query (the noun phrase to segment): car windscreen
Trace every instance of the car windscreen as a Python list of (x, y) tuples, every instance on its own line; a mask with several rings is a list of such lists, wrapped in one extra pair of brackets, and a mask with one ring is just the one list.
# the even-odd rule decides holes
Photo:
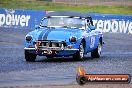
[(51, 27), (62, 27), (73, 28), (77, 28), (84, 29), (85, 27), (85, 20), (78, 17), (47, 17), (49, 18), (44, 18), (41, 23), (40, 26)]

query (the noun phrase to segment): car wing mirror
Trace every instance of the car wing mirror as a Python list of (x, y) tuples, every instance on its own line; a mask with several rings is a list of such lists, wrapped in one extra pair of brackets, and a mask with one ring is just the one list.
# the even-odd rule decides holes
[(90, 26), (91, 31), (92, 30), (95, 30), (97, 28), (94, 26)]
[(41, 27), (39, 25), (35, 25), (35, 29), (37, 29)]

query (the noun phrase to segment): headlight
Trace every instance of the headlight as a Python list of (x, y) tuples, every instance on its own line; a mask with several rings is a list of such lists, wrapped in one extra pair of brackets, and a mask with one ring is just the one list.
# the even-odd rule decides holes
[(32, 36), (26, 36), (26, 40), (29, 41), (33, 40), (32, 39)]
[(75, 43), (77, 38), (74, 36), (72, 36), (69, 40), (71, 43)]

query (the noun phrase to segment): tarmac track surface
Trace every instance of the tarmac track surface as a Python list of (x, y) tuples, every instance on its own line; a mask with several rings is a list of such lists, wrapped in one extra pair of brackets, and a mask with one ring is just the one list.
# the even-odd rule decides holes
[(29, 85), (72, 85), (76, 84), (76, 82), (75, 78), (78, 66), (82, 65), (84, 67), (88, 74), (128, 74), (132, 75), (132, 35), (117, 33), (104, 33), (104, 40), (105, 44), (103, 45), (102, 54), (101, 58), (97, 59), (92, 59), (88, 53), (85, 57), (85, 60), (81, 61), (75, 61), (71, 58), (52, 58), (48, 59), (45, 57), (37, 57), (37, 58), (36, 62), (28, 62), (24, 61), (24, 54), (23, 50), (24, 46), (24, 40), (25, 36), (30, 30), (22, 29), (18, 29), (0, 28), (0, 87), (8, 86)]

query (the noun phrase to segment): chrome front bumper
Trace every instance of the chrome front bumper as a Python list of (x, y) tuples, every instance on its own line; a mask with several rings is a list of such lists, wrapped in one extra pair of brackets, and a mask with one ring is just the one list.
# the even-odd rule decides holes
[[(56, 48), (42, 48), (44, 49), (39, 49), (40, 51), (49, 50), (62, 51), (79, 51), (79, 49), (62, 49), (58, 48), (60, 49)], [(35, 48), (29, 48), (25, 47), (24, 50), (38, 50)]]
[(45, 48), (41, 49), (31, 48), (26, 48), (25, 46), (24, 50), (28, 52), (37, 54), (38, 55), (61, 55), (59, 56), (66, 55), (72, 55), (76, 53), (78, 51), (80, 50), (78, 49), (62, 49), (58, 48), (60, 49), (56, 48), (58, 49), (52, 48)]

